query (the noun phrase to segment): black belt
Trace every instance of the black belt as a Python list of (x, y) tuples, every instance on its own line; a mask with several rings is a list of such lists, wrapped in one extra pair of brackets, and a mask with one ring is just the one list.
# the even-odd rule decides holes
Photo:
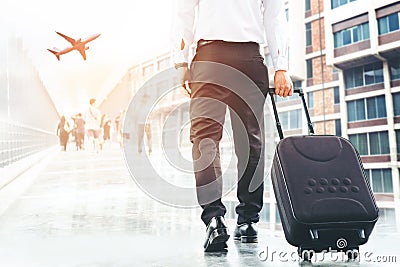
[(201, 48), (202, 47), (212, 44), (232, 45), (235, 46), (240, 45), (240, 46), (244, 45), (251, 46), (259, 46), (257, 43), (253, 42), (229, 42), (221, 40), (208, 40), (200, 39), (197, 43), (197, 49)]

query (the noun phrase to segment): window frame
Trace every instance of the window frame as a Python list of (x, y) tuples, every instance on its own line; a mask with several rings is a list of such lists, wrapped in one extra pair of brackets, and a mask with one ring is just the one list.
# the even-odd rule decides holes
[(308, 108), (312, 109), (313, 107), (314, 109), (314, 92), (311, 92), (307, 93), (307, 100)]
[(312, 79), (313, 77), (313, 62), (312, 58), (308, 59), (306, 61), (306, 68), (307, 74), (306, 72), (307, 79)]
[[(385, 94), (376, 96), (349, 101), (347, 102), (348, 120), (349, 122), (353, 122), (371, 120), (384, 118), (388, 118), (387, 117), (386, 105), (382, 105), (386, 108), (382, 110), (380, 105), (382, 100), (385, 104), (386, 99)], [(363, 115), (359, 119), (358, 115), (362, 108)], [(373, 105), (373, 109), (370, 110), (371, 105)], [(354, 117), (356, 119), (349, 119)], [(354, 113), (349, 112), (355, 112)]]
[[(400, 12), (396, 12), (379, 18), (377, 19), (378, 29), (378, 34), (379, 36), (387, 34), (400, 30)], [(390, 29), (392, 28), (390, 27), (395, 25), (391, 25), (390, 18), (392, 17), (396, 17), (397, 20), (397, 24), (395, 29)], [(384, 28), (384, 29), (381, 28), (385, 27)]]
[(340, 104), (340, 91), (339, 86), (337, 86), (333, 88), (334, 92), (334, 104)]
[(370, 39), (369, 26), (369, 22), (365, 22), (339, 31), (338, 32), (334, 32), (334, 49), (335, 49), (355, 44), (360, 42), (365, 41)]
[[(390, 79), (391, 81), (400, 80), (400, 57), (396, 58), (393, 58), (388, 60), (390, 76)], [(396, 72), (395, 74), (393, 73)]]
[[(369, 156), (390, 155), (390, 149), (389, 144), (388, 131), (380, 131), (378, 132), (372, 132), (356, 134), (349, 135), (349, 139), (350, 141), (357, 150), (359, 152), (360, 156)], [(371, 134), (375, 134), (376, 133), (378, 134), (378, 141), (379, 139), (378, 147), (379, 153), (376, 153), (372, 154), (371, 151)], [(387, 146), (384, 146), (383, 143), (382, 139), (382, 135), (385, 135), (386, 139)], [(365, 141), (365, 144), (364, 143), (360, 143), (360, 137), (361, 137), (366, 140), (361, 140), (361, 141)], [(360, 145), (366, 145), (366, 147), (363, 147)], [(375, 142), (374, 145), (376, 145)]]
[(310, 11), (311, 11), (311, 0), (305, 0), (305, 12)]
[[(375, 193), (394, 193), (393, 190), (394, 189), (393, 185), (393, 181), (392, 170), (389, 168), (380, 168), (378, 169), (366, 169), (365, 172), (371, 186), (372, 191)], [(377, 184), (380, 183), (380, 185)], [(378, 175), (379, 177), (376, 176)]]
[(335, 122), (335, 135), (338, 136), (342, 136), (341, 121), (341, 119), (336, 119)]
[[(351, 90), (360, 87), (362, 87), (375, 84), (380, 84), (384, 82), (383, 71), (383, 63), (381, 62), (374, 62), (376, 63), (372, 63), (365, 65), (359, 66), (349, 69), (345, 70), (344, 73), (345, 89), (347, 90)], [(373, 75), (374, 83), (366, 83), (366, 68), (368, 69), (372, 65), (372, 69), (368, 70), (373, 72), (374, 76)], [(376, 78), (378, 77), (382, 77), (380, 79)], [(378, 75), (381, 74), (383, 75)]]
[(308, 47), (312, 46), (312, 22), (308, 22), (310, 23), (306, 23), (305, 26), (306, 47)]
[[(284, 131), (289, 130), (294, 130), (301, 129), (302, 127), (302, 114), (301, 109), (294, 109), (296, 110), (291, 110), (278, 113), (281, 121), (282, 128)], [(296, 117), (292, 122), (292, 118), (293, 120), (293, 113), (297, 113), (294, 116)]]
[(400, 92), (396, 92), (398, 93), (394, 93), (392, 94), (393, 108), (394, 116), (400, 116), (400, 104), (396, 105), (396, 103), (400, 103)]

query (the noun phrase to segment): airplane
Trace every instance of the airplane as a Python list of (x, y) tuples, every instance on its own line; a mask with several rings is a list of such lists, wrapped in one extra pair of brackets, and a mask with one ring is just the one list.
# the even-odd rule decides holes
[(60, 60), (60, 56), (69, 52), (75, 50), (79, 51), (85, 61), (86, 59), (86, 53), (85, 51), (89, 49), (89, 46), (86, 46), (86, 44), (94, 40), (100, 36), (102, 34), (94, 34), (82, 40), (80, 38), (76, 40), (61, 33), (56, 31), (57, 34), (61, 36), (73, 45), (62, 50), (60, 50), (54, 47), (53, 49), (46, 49), (49, 51), (54, 54), (57, 58), (59, 60)]

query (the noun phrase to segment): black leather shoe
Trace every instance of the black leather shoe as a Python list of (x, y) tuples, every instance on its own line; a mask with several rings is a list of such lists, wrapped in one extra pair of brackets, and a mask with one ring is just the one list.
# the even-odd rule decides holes
[(256, 224), (256, 223), (251, 222), (253, 223), (247, 223), (241, 224), (236, 226), (234, 233), (234, 238), (235, 240), (239, 240), (243, 243), (257, 243), (258, 241), (258, 232)]
[(228, 231), (224, 218), (222, 216), (218, 216), (212, 218), (207, 227), (206, 234), (206, 238), (204, 246), (205, 251), (207, 252), (220, 251), (224, 251), (227, 247), (226, 242), (229, 238)]

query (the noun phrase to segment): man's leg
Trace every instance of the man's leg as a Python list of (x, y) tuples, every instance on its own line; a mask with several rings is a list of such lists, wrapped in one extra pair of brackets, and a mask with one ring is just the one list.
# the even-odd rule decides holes
[[(261, 103), (253, 102), (252, 106), (252, 110), (243, 104), (237, 105), (234, 109), (230, 108), (231, 118), (235, 148), (235, 152), (238, 160), (238, 180), (237, 195), (239, 203), (236, 209), (238, 216), (237, 224), (259, 222), (259, 214), (263, 205), (263, 190), (264, 168), (264, 154), (263, 111)], [(260, 115), (256, 117), (253, 113), (253, 110)], [(260, 105), (258, 108), (253, 105)]]
[(150, 124), (146, 124), (145, 129), (146, 136), (147, 140), (147, 142), (149, 149), (149, 154), (151, 154), (152, 150), (152, 137), (151, 126)]
[(190, 105), (191, 128), (190, 132), (191, 140), (193, 144), (192, 153), (196, 182), (197, 195), (198, 201), (203, 209), (201, 218), (207, 226), (213, 217), (225, 215), (226, 209), (221, 200), (222, 194), (222, 175), (219, 148), (219, 143), (222, 137), (223, 127), (226, 111), (226, 104), (221, 101), (215, 99), (215, 95), (221, 95), (226, 94), (225, 89), (211, 84), (198, 83), (192, 85), (192, 97)]
[(226, 104), (215, 99), (215, 94), (220, 96), (225, 94), (225, 89), (209, 84), (202, 83), (192, 86), (192, 97), (190, 105), (191, 128), (190, 133), (191, 142), (193, 143), (192, 154), (196, 183), (197, 199), (203, 210), (201, 218), (207, 226), (206, 233), (206, 238), (204, 244), (204, 248), (206, 252), (213, 251), (220, 251), (227, 248), (226, 241), (229, 239), (228, 228), (224, 220), (226, 209), (221, 200), (222, 194), (222, 175), (219, 148), (219, 143), (222, 137), (222, 133), (226, 110)]
[(264, 104), (268, 89), (268, 72), (258, 52), (249, 45), (240, 55), (243, 59), (238, 59), (238, 63), (235, 67), (254, 82), (236, 89), (229, 101), (235, 148), (235, 152), (238, 159), (238, 180), (237, 195), (239, 202), (236, 211), (238, 215), (237, 224), (234, 234), (234, 238), (246, 243), (251, 242), (258, 242), (258, 233), (256, 224), (259, 220), (259, 213), (263, 207), (264, 173), (264, 141), (265, 137), (264, 130)]

